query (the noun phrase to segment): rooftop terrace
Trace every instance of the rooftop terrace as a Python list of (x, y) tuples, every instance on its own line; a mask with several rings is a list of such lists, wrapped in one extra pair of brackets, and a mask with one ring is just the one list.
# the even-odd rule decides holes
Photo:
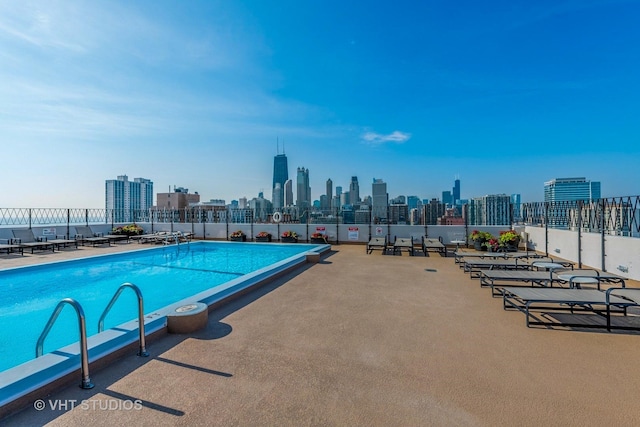
[[(188, 335), (167, 335), (147, 345), (152, 357), (126, 356), (104, 369), (91, 371), (95, 389), (82, 391), (75, 382), (44, 398), (46, 409), (37, 412), (32, 406), (4, 421), (12, 425), (132, 425), (373, 425), (639, 425), (640, 413), (637, 402), (640, 379), (635, 362), (638, 335), (626, 332), (608, 332), (526, 328), (523, 313), (503, 311), (502, 302), (456, 266), (451, 257), (366, 254), (363, 245), (339, 245), (318, 264), (310, 264), (211, 312), (207, 329)], [(2, 266), (48, 261), (100, 252), (132, 249), (130, 244), (106, 248), (84, 248), (49, 254), (2, 257)], [(123, 401), (141, 400), (140, 408), (123, 405)], [(65, 409), (50, 407), (57, 402), (68, 403)], [(628, 279), (627, 286), (640, 287), (640, 283)]]

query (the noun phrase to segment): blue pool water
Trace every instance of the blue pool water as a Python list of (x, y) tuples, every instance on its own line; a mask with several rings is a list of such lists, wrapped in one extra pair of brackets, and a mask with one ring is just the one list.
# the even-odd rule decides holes
[[(58, 302), (64, 298), (73, 298), (80, 303), (86, 315), (88, 336), (96, 334), (99, 317), (121, 284), (129, 282), (139, 287), (144, 297), (144, 309), (147, 314), (176, 302), (311, 249), (318, 246), (299, 244), (294, 245), (200, 242), (187, 245), (171, 246), (22, 268), (0, 272), (0, 372), (35, 358), (36, 342)], [(78, 341), (78, 324), (75, 310), (66, 305), (45, 341), (44, 349), (46, 353)], [(105, 330), (137, 318), (137, 301), (133, 292), (125, 289), (105, 320)]]

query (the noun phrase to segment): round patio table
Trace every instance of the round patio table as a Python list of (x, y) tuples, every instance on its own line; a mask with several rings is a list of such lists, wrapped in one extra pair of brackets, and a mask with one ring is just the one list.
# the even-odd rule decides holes
[(553, 270), (563, 268), (565, 267), (561, 264), (552, 262), (533, 262), (532, 265), (538, 269)]
[(568, 273), (566, 274), (559, 274), (558, 277), (559, 279), (564, 281), (569, 282), (570, 288), (576, 288), (580, 289), (580, 284), (597, 284), (600, 289), (599, 281), (596, 277), (578, 276)]

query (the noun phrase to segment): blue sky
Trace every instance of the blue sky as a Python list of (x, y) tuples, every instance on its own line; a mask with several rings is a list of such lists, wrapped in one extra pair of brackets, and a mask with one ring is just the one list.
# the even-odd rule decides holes
[(542, 200), (544, 182), (553, 178), (580, 176), (602, 182), (603, 196), (639, 195), (640, 124), (640, 1), (394, 1), (186, 1), (0, 1), (0, 143), (5, 186), (0, 195), (0, 207), (104, 207), (104, 181), (123, 174), (151, 179), (157, 192), (165, 192), (175, 184), (200, 193), (203, 199), (253, 197), (261, 190), (269, 198), (276, 141), (284, 142), (291, 178), (299, 165), (309, 169), (313, 198), (323, 194), (327, 178), (346, 188), (353, 174), (359, 177), (362, 196), (370, 194), (373, 177), (387, 181), (389, 196), (412, 195), (431, 199), (452, 188), (455, 175), (460, 177), (463, 198), (493, 194), (521, 193), (525, 202)]

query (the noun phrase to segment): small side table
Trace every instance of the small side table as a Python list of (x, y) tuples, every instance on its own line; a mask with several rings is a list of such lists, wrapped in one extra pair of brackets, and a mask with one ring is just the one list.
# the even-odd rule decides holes
[(582, 284), (597, 284), (598, 291), (600, 288), (600, 282), (597, 277), (585, 276), (579, 276), (568, 273), (566, 274), (562, 274), (558, 275), (558, 278), (569, 283), (570, 288), (576, 288), (580, 289)]
[(562, 264), (551, 262), (534, 262), (530, 265), (537, 268), (538, 269), (543, 269), (549, 271), (549, 270), (554, 271), (552, 270), (558, 269), (565, 268)]
[(461, 244), (465, 244), (466, 242), (466, 240), (453, 240), (449, 243), (457, 245), (456, 246), (456, 251), (460, 250), (459, 249), (459, 245)]

